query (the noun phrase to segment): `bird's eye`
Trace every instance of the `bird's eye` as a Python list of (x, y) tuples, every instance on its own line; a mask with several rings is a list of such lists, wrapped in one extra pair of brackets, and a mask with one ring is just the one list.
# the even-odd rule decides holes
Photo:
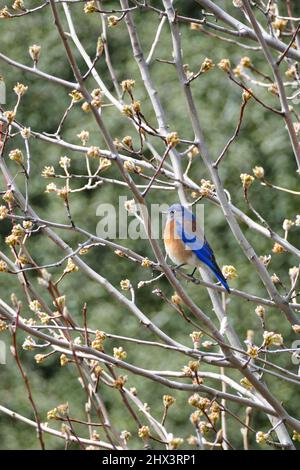
[(170, 213), (172, 214), (170, 215), (175, 215), (173, 214), (175, 213), (173, 209)]

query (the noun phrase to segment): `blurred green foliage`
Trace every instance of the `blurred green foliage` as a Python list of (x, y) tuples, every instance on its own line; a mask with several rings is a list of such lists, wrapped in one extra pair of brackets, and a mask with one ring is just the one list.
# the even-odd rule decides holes
[[(230, 149), (220, 168), (220, 175), (236, 206), (247, 213), (239, 175), (252, 169), (256, 164), (264, 166), (268, 180), (277, 185), (297, 189), (298, 183), (294, 159), (283, 120), (251, 100), (247, 106), (240, 136)], [(10, 20), (1, 20), (1, 52), (20, 62), (31, 65), (27, 47), (38, 43), (42, 48), (39, 68), (70, 81), (74, 80), (51, 16), (50, 8), (46, 7), (34, 14)], [(241, 103), (241, 90), (226, 78), (226, 74), (216, 68), (193, 82), (192, 89), (201, 118), (207, 145), (213, 158), (217, 157), (236, 127)], [(89, 326), (112, 333), (152, 340), (156, 339), (124, 307), (116, 303), (104, 289), (79, 272), (66, 277), (61, 284), (61, 291), (67, 294), (67, 304), (72, 315), (82, 325), (82, 304), (87, 301)], [(7, 88), (7, 110), (14, 106), (16, 98), (12, 90), (17, 81), (28, 85), (29, 90), (22, 100), (17, 120), (36, 131), (54, 133), (70, 100), (68, 90), (0, 62), (0, 74), (4, 76)], [(42, 421), (46, 420), (46, 411), (68, 400), (72, 416), (84, 419), (85, 398), (77, 378), (75, 366), (60, 367), (56, 355), (39, 365), (34, 362), (34, 352), (21, 352), (22, 362), (30, 380)], [(220, 265), (233, 263), (239, 275), (233, 286), (258, 295), (266, 295), (263, 285), (241, 251), (220, 209), (205, 201), (206, 234), (212, 245)], [(63, 148), (31, 138), (32, 168), (30, 187), (30, 202), (41, 217), (66, 223), (66, 214), (61, 199), (44, 192), (47, 182), (40, 175), (44, 165), (58, 166), (59, 159), (65, 152)], [(248, 55), (258, 69), (270, 74), (261, 53), (241, 49), (232, 44), (214, 39), (181, 25), (184, 59), (192, 71), (197, 71), (204, 58), (209, 56), (215, 63), (227, 56), (235, 67), (243, 55)], [(179, 88), (175, 70), (172, 65), (154, 61), (151, 66), (151, 73), (166, 113), (171, 130), (177, 130), (184, 139), (192, 139), (193, 135), (184, 100)], [(153, 322), (178, 341), (191, 346), (189, 334), (195, 329), (151, 292), (158, 286), (169, 296), (173, 293), (165, 280), (137, 292), (137, 304)], [(135, 96), (141, 101), (144, 115), (156, 127), (155, 118), (132, 55), (126, 27), (123, 21), (117, 27), (109, 29), (109, 49), (119, 82), (128, 78), (136, 79)], [(274, 230), (283, 235), (282, 223), (285, 218), (294, 218), (299, 210), (298, 197), (263, 187), (256, 181), (250, 191), (251, 201)], [(119, 257), (106, 247), (97, 247), (84, 257), (88, 263), (117, 287), (121, 279), (129, 278), (135, 287), (140, 280), (151, 279), (151, 272)], [(93, 191), (74, 194), (71, 198), (71, 210), (75, 223), (94, 233), (97, 225), (96, 207), (101, 203), (117, 201), (120, 195), (131, 197), (125, 187), (106, 184)], [(33, 416), (20, 375), (12, 357), (8, 356), (7, 366), (0, 366), (0, 403), (29, 417)], [(160, 369), (182, 370), (188, 359), (181, 355), (129, 344), (121, 344), (128, 351), (128, 362), (153, 370)], [(37, 449), (38, 445), (35, 431), (0, 413), (0, 449)], [(231, 296), (228, 306), (229, 318), (243, 340), (248, 329), (254, 330), (256, 342), (261, 343), (262, 330), (253, 305)], [(63, 139), (79, 145), (78, 133), (83, 129), (90, 130), (90, 144), (104, 147), (103, 140), (90, 114), (84, 114), (78, 104), (68, 117), (63, 130)], [(79, 36), (88, 53), (93, 57), (102, 25), (97, 15), (84, 15), (80, 4), (71, 7)], [(167, 428), (177, 436), (187, 437), (194, 432), (189, 420), (191, 409), (187, 404), (188, 394), (174, 391), (177, 402), (170, 410), (167, 420)], [(118, 429), (129, 429), (133, 435), (133, 446), (142, 447), (132, 421), (118, 394), (101, 385), (100, 389), (112, 418)], [(160, 420), (163, 411), (162, 396), (169, 390), (145, 379), (129, 376), (128, 385), (136, 386), (141, 400), (150, 405), (154, 416)], [(62, 255), (58, 248), (38, 233), (29, 242), (37, 262), (42, 264), (59, 260)], [(299, 402), (296, 397), (296, 386), (284, 384), (268, 375), (267, 382), (292, 415), (299, 416)], [(152, 12), (134, 13), (144, 50), (149, 51), (158, 23), (158, 16)], [(128, 121), (111, 106), (103, 109), (103, 117), (113, 137), (121, 139), (130, 133), (137, 139)], [(15, 276), (0, 274), (1, 297), (9, 302), (12, 291), (24, 302), (23, 316), (32, 316)], [(295, 337), (280, 311), (267, 309), (267, 330), (282, 332), (288, 347)], [(270, 273), (276, 272), (284, 285), (289, 285), (288, 269), (297, 264), (297, 259), (290, 254), (274, 256), (269, 267)], [(244, 232), (259, 255), (269, 254), (274, 243), (242, 225)], [(214, 318), (206, 290), (192, 285), (185, 286), (193, 299), (210, 317)], [(166, 24), (154, 58), (172, 60), (172, 55), (169, 31)], [(200, 17), (200, 11), (194, 2), (175, 1), (181, 14)], [(229, 436), (238, 448), (242, 447), (240, 424), (229, 419)], [(192, 166), (191, 177), (197, 182), (209, 176), (199, 157)], [(149, 202), (176, 202), (175, 193), (152, 191)], [(67, 155), (72, 158), (72, 172), (83, 173), (85, 165), (84, 156), (67, 151)], [(152, 259), (151, 249), (146, 241), (125, 241), (133, 249)], [(103, 57), (96, 66), (109, 91), (114, 92)], [(269, 424), (261, 414), (255, 412), (252, 426), (258, 430), (268, 430)], [(278, 107), (278, 100), (266, 91), (254, 90), (268, 104)], [(46, 436), (46, 446), (50, 449), (62, 449), (64, 444), (58, 439)], [(74, 233), (59, 233), (74, 248), (80, 240)], [(3, 240), (9, 231), (9, 223), (1, 223), (1, 249), (8, 253)], [(276, 362), (297, 372), (287, 355)], [(299, 248), (298, 229), (294, 229), (288, 237)], [(107, 339), (106, 348), (109, 353), (121, 343)], [(23, 144), (17, 136), (10, 142), (7, 150)], [(112, 166), (105, 174), (110, 177), (118, 177), (118, 170)], [(222, 3), (237, 16), (241, 16), (228, 0)], [(230, 408), (243, 419), (243, 413), (239, 406), (230, 404)], [(82, 72), (86, 72), (86, 66), (74, 48)], [(91, 78), (86, 82), (91, 91), (96, 85)], [(55, 279), (62, 273), (62, 267), (52, 272)], [(2, 333), (0, 337), (10, 343), (10, 334)], [(37, 5), (36, 1), (24, 0), (28, 7)], [(251, 444), (255, 446), (255, 436), (251, 435)], [(23, 188), (22, 176), (16, 179)], [(105, 2), (106, 8), (117, 2)], [(15, 173), (15, 168), (10, 161), (9, 166)], [(0, 1), (1, 8), (8, 2)], [(20, 345), (23, 335), (19, 331)], [(203, 371), (210, 368), (202, 364)], [(214, 385), (207, 379), (207, 385)]]

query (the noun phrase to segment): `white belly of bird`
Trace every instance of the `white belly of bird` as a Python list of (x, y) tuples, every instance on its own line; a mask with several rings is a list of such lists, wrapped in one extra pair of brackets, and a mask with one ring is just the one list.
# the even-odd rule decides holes
[(169, 257), (175, 265), (179, 265), (183, 264), (187, 266), (199, 266), (200, 262), (196, 255), (190, 250), (185, 250), (185, 256), (175, 256), (173, 252), (171, 254), (169, 251), (166, 246), (166, 250)]

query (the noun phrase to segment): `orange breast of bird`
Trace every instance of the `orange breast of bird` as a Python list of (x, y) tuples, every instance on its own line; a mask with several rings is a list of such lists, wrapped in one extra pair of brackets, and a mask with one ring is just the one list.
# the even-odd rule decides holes
[(170, 258), (174, 263), (179, 264), (190, 264), (193, 254), (190, 249), (186, 249), (185, 245), (179, 237), (176, 231), (175, 222), (176, 221), (172, 220), (167, 222), (164, 230), (164, 242), (167, 253)]

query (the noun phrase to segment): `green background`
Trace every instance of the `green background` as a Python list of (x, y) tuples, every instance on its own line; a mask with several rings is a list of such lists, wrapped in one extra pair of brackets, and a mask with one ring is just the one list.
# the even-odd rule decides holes
[[(295, 189), (299, 186), (294, 158), (283, 120), (251, 100), (247, 106), (239, 138), (230, 149), (220, 168), (220, 176), (235, 205), (248, 214), (239, 177), (241, 173), (250, 173), (254, 165), (263, 165), (267, 178), (274, 184)], [(0, 20), (1, 34), (1, 52), (20, 62), (31, 65), (28, 48), (32, 44), (42, 45), (39, 69), (73, 81), (73, 77), (51, 16), (50, 7), (36, 13), (12, 20)], [(60, 285), (71, 314), (82, 324), (81, 308), (87, 301), (89, 327), (112, 333), (151, 340), (157, 339), (100, 286), (80, 272), (67, 276)], [(217, 157), (236, 127), (241, 103), (241, 90), (227, 79), (226, 75), (216, 67), (193, 83), (192, 89), (202, 122), (206, 142), (213, 158)], [(7, 89), (7, 110), (14, 106), (16, 97), (12, 90), (18, 81), (29, 87), (18, 111), (17, 120), (34, 131), (54, 133), (69, 101), (68, 90), (0, 62), (0, 74), (4, 76)], [(57, 355), (38, 365), (34, 362), (34, 354), (41, 351), (21, 352), (21, 359), (29, 378), (42, 421), (46, 421), (47, 411), (64, 402), (69, 401), (71, 417), (84, 419), (85, 396), (80, 387), (74, 366), (60, 367)], [(238, 280), (232, 281), (231, 286), (266, 297), (262, 283), (237, 244), (220, 209), (205, 201), (205, 233), (214, 249), (219, 265), (233, 264), (238, 272)], [(50, 164), (59, 169), (58, 160), (66, 152), (58, 146), (31, 139), (32, 167), (30, 187), (30, 203), (40, 216), (67, 224), (66, 214), (61, 200), (54, 195), (44, 193), (45, 187), (50, 181), (40, 177), (43, 167)], [(182, 24), (182, 42), (185, 62), (195, 73), (206, 56), (216, 62), (227, 56), (234, 67), (244, 55), (248, 55), (259, 70), (271, 74), (260, 52), (246, 51), (226, 42), (215, 40)], [(182, 95), (179, 88), (175, 69), (170, 65), (153, 61), (150, 71), (166, 113), (170, 129), (175, 130), (185, 139), (193, 139), (193, 134)], [(137, 291), (137, 304), (156, 325), (179, 342), (191, 346), (190, 333), (195, 329), (151, 292), (158, 286), (169, 298), (173, 292), (165, 279)], [(111, 57), (119, 82), (128, 78), (136, 79), (135, 97), (141, 101), (144, 114), (152, 125), (157, 124), (131, 51), (126, 26), (122, 21), (117, 27), (108, 30)], [(274, 230), (283, 236), (282, 223), (285, 218), (294, 218), (299, 211), (299, 197), (263, 187), (256, 181), (250, 191), (251, 201)], [(96, 215), (96, 207), (102, 203), (117, 203), (119, 196), (132, 196), (124, 187), (105, 184), (93, 191), (76, 193), (71, 198), (71, 211), (76, 224), (94, 233), (99, 219)], [(135, 287), (139, 281), (151, 278), (151, 272), (125, 259), (118, 258), (109, 248), (97, 247), (83, 258), (117, 288), (121, 279), (129, 278)], [(144, 346), (137, 346), (106, 339), (105, 350), (112, 354), (113, 347), (122, 345), (128, 353), (128, 361), (144, 368), (179, 371), (189, 360), (182, 355)], [(8, 355), (6, 366), (0, 366), (0, 403), (31, 418), (33, 414), (19, 373), (12, 357)], [(39, 449), (35, 430), (0, 413), (0, 449)], [(254, 330), (257, 344), (262, 342), (262, 329), (253, 304), (232, 296), (228, 304), (229, 319), (243, 341), (249, 328)], [(62, 135), (66, 141), (79, 144), (78, 134), (83, 128), (90, 131), (90, 143), (105, 148), (103, 140), (90, 114), (85, 114), (77, 104), (66, 121)], [(71, 7), (79, 36), (88, 53), (93, 57), (98, 36), (101, 32), (101, 23), (97, 14), (85, 15), (82, 4)], [(186, 438), (194, 432), (188, 418), (192, 410), (187, 403), (189, 393), (171, 391), (177, 400), (167, 419), (167, 429), (176, 436)], [(121, 430), (126, 429), (132, 432), (131, 448), (142, 448), (142, 443), (137, 437), (136, 427), (116, 392), (100, 386), (113, 422)], [(151, 406), (152, 413), (158, 420), (163, 415), (162, 396), (170, 391), (158, 384), (129, 374), (128, 385), (137, 387), (140, 399)], [(299, 404), (297, 387), (266, 376), (267, 383), (291, 414), (299, 417)], [(32, 235), (29, 245), (37, 263), (44, 264), (61, 259), (62, 253), (42, 235)], [(158, 16), (150, 11), (134, 14), (144, 51), (149, 51), (158, 23)], [(113, 137), (121, 139), (130, 133), (136, 139), (128, 120), (111, 106), (103, 109), (103, 117)], [(297, 338), (279, 310), (267, 309), (266, 330), (282, 332), (287, 347)], [(24, 302), (22, 316), (32, 317), (16, 278), (6, 274), (0, 274), (0, 296), (9, 303), (12, 291)], [(276, 272), (283, 284), (289, 286), (288, 269), (297, 265), (297, 259), (289, 253), (274, 255), (269, 268), (270, 273)], [(269, 254), (274, 243), (241, 224), (244, 233), (259, 255)], [(186, 288), (195, 302), (214, 320), (206, 289), (188, 284)], [(169, 30), (166, 24), (154, 58), (172, 60)], [(241, 425), (229, 418), (229, 436), (236, 448), (242, 448)], [(181, 15), (200, 17), (200, 10), (196, 3), (175, 1)], [(177, 203), (175, 193), (152, 191), (149, 197), (151, 203)], [(190, 176), (197, 182), (209, 177), (201, 160), (197, 158), (193, 164)], [(133, 241), (127, 240), (126, 244), (144, 256), (153, 257), (148, 242), (141, 240)], [(79, 174), (85, 172), (85, 160), (81, 154), (67, 151), (72, 160), (71, 169)], [(258, 430), (268, 431), (269, 423), (261, 413), (254, 412), (253, 427)], [(103, 58), (97, 63), (97, 70), (109, 89), (114, 92)], [(255, 87), (256, 94), (270, 105), (279, 107), (278, 99), (264, 90)], [(47, 449), (62, 449), (64, 444), (62, 440), (45, 435)], [(275, 361), (296, 373), (298, 368), (292, 365), (290, 355), (282, 355)], [(7, 220), (1, 223), (1, 249), (10, 254), (3, 240), (11, 228)], [(73, 248), (82, 239), (72, 233), (59, 233)], [(288, 239), (299, 248), (299, 228), (293, 228)], [(241, 15), (228, 0), (221, 3), (243, 21)], [(119, 178), (118, 170), (113, 165), (104, 176)], [(7, 151), (23, 144), (17, 136), (9, 144)], [(243, 419), (243, 409), (231, 403), (229, 407)], [(81, 71), (86, 72), (86, 66), (74, 49)], [(52, 271), (54, 280), (63, 272), (62, 267)], [(90, 78), (86, 83), (91, 91), (97, 85)], [(11, 339), (8, 333), (0, 333), (9, 346)], [(36, 6), (36, 2), (25, 0), (26, 7)], [(255, 435), (250, 433), (250, 444), (255, 447)], [(78, 433), (86, 436), (84, 427), (77, 427)], [(115, 6), (119, 2), (104, 2), (106, 7)], [(9, 161), (9, 166), (14, 173), (17, 167)], [(284, 2), (279, 2), (281, 11), (285, 13)], [(16, 180), (23, 187), (22, 176)], [(206, 379), (207, 386), (216, 384)], [(201, 370), (210, 370), (203, 363)], [(29, 276), (36, 283), (35, 274)], [(20, 345), (23, 336), (19, 331)], [(135, 177), (135, 182), (144, 182)]]

